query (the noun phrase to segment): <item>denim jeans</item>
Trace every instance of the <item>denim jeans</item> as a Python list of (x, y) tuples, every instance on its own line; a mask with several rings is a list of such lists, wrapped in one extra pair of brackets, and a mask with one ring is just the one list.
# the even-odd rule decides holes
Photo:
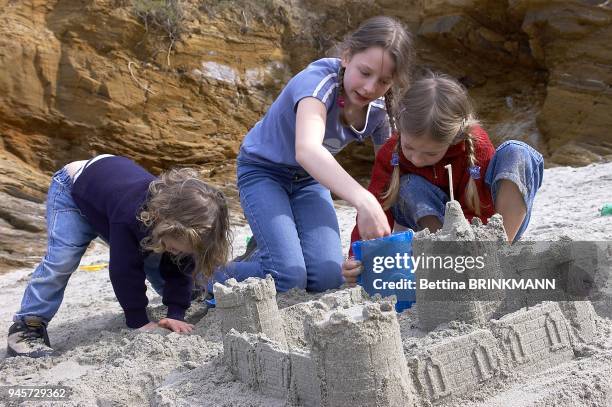
[[(530, 146), (521, 141), (509, 140), (499, 146), (488, 166), (485, 176), (485, 182), (490, 188), (494, 202), (497, 195), (498, 182), (504, 179), (509, 180), (517, 185), (522, 195), (526, 206), (527, 212), (514, 240), (517, 241), (524, 233), (529, 223), (534, 200), (537, 191), (541, 186), (543, 175), (543, 156)], [(449, 198), (445, 192), (422, 177), (411, 174), (407, 174), (400, 179), (400, 191), (398, 202), (391, 208), (395, 219), (401, 225), (417, 230), (418, 228), (417, 221), (425, 216), (437, 216), (442, 223), (444, 218), (445, 205)]]
[[(69, 278), (77, 268), (84, 253), (89, 245), (98, 235), (77, 207), (71, 195), (72, 187), (72, 180), (63, 167), (53, 175), (48, 193), (46, 211), (48, 242), (46, 254), (34, 272), (23, 296), (20, 309), (13, 318), (15, 322), (22, 320), (26, 316), (38, 316), (48, 323), (54, 316), (60, 307)], [(154, 281), (153, 288), (161, 294), (163, 290), (163, 280), (159, 271), (159, 256), (156, 264), (153, 256), (151, 260), (145, 262), (145, 270), (148, 279)]]
[(250, 261), (229, 263), (225, 268), (215, 273), (215, 281), (223, 281), (231, 276), (240, 281), (252, 276), (263, 278), (269, 273), (275, 280), (277, 291), (282, 292), (295, 287), (317, 292), (339, 287), (342, 283), (341, 266), (343, 259), (338, 222), (330, 191), (315, 180), (303, 170), (274, 164), (266, 164), (250, 161), (238, 160), (237, 179), (241, 204), (257, 243), (257, 251)]

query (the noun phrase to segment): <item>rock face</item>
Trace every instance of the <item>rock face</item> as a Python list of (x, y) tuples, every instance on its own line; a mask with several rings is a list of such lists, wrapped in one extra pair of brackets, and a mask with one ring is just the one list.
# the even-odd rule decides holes
[(610, 66), (612, 59), (612, 49), (608, 40), (612, 34), (612, 6), (610, 2), (596, 1), (575, 2), (519, 1), (510, 11), (522, 20), (522, 30), (528, 35), (530, 48), (537, 65), (547, 70), (546, 97), (537, 121), (540, 130), (546, 137), (553, 160), (572, 165), (586, 164), (600, 155), (607, 155), (609, 160), (612, 141), (609, 135), (609, 113), (612, 107), (612, 70)]
[[(149, 6), (157, 2), (142, 0), (0, 0), (0, 190), (20, 199), (42, 203), (50, 174), (64, 163), (104, 152), (131, 156), (154, 173), (174, 165), (198, 165), (204, 175), (233, 196), (235, 157), (244, 134), (261, 116), (288, 79), (309, 62), (327, 53), (340, 38), (366, 18), (380, 13), (395, 16), (405, 22), (417, 37), (418, 65), (452, 74), (468, 86), (482, 120), (496, 143), (511, 137), (526, 140), (549, 156), (552, 163), (579, 165), (612, 157), (612, 143), (608, 135), (608, 113), (612, 105), (612, 50), (610, 46), (612, 7), (608, 1), (570, 1), (516, 0), (505, 2), (482, 0), (399, 1), (395, 0), (308, 1), (286, 0), (191, 1), (166, 2), (179, 5), (179, 9), (158, 10)], [(341, 161), (357, 176), (369, 174), (372, 153), (369, 146), (355, 146), (342, 153)], [(0, 234), (18, 233), (19, 227), (2, 215)], [(166, 13), (170, 26), (155, 24), (155, 15)]]

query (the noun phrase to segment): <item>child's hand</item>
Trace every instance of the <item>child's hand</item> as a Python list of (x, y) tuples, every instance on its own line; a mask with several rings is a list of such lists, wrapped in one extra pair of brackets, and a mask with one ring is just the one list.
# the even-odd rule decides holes
[(366, 198), (362, 202), (356, 209), (358, 214), (357, 221), (360, 234), (362, 239), (366, 240), (373, 239), (385, 236), (391, 233), (390, 227), (386, 216), (380, 204), (371, 193), (367, 192)]
[(158, 323), (154, 322), (150, 322), (145, 325), (139, 328), (137, 328), (138, 331), (145, 332), (149, 332), (157, 328), (158, 327)]
[(349, 258), (343, 262), (342, 267), (342, 274), (345, 280), (346, 284), (350, 287), (355, 286), (357, 281), (358, 276), (362, 273), (363, 268), (361, 262), (353, 258)]
[(159, 321), (159, 326), (170, 330), (174, 332), (183, 333), (189, 333), (194, 329), (194, 325), (179, 320), (167, 318), (164, 318)]

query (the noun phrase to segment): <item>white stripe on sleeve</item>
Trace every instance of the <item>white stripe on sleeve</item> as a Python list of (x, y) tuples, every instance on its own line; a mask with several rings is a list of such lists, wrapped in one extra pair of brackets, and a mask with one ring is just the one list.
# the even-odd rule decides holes
[(333, 73), (329, 74), (324, 78), (319, 83), (315, 89), (312, 95), (314, 97), (316, 97), (318, 93), (321, 89), (326, 83), (329, 79), (337, 76), (337, 73)]
[(336, 83), (332, 86), (331, 86), (325, 94), (323, 98), (322, 97), (322, 102), (325, 103), (326, 103), (326, 101), (335, 88), (339, 87), (338, 86), (338, 83)]

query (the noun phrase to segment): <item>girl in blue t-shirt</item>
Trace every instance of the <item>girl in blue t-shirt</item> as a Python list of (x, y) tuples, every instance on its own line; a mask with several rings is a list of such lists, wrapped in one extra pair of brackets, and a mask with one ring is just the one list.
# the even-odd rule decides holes
[(394, 100), (407, 85), (413, 56), (411, 36), (398, 21), (387, 17), (375, 17), (366, 21), (354, 32), (348, 36), (342, 46), (341, 58), (326, 58), (315, 61), (291, 79), (262, 119), (247, 133), (240, 150), (237, 166), (237, 180), (242, 208), (253, 232), (257, 247), (253, 255), (232, 263), (217, 275), (218, 282), (230, 276), (240, 280), (250, 276), (264, 277), (268, 273), (274, 277), (279, 292), (296, 287), (314, 291), (321, 291), (340, 286), (342, 282), (341, 272), (342, 254), (338, 223), (330, 191), (357, 208), (360, 229), (364, 238), (376, 238), (390, 233), (389, 224), (377, 199), (356, 181), (339, 165), (333, 156), (350, 142), (371, 137), (376, 151), (387, 139), (394, 125), (390, 119)]

